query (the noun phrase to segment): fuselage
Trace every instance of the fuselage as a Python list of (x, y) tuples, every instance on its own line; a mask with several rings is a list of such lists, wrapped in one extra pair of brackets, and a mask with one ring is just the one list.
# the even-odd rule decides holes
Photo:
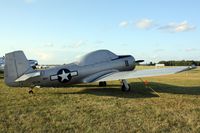
[(5, 73), (4, 72), (5, 83), (9, 86), (22, 86), (20, 87), (28, 86), (26, 87), (35, 86), (43, 86), (41, 87), (49, 86), (53, 87), (64, 86), (71, 85), (69, 84), (89, 83), (97, 81), (107, 76), (116, 72), (127, 71), (132, 71), (135, 67), (135, 60), (133, 56), (129, 55), (124, 55), (120, 56), (115, 54), (108, 50), (98, 50), (89, 53), (84, 56), (78, 61), (65, 65), (58, 66), (56, 67), (43, 70), (34, 70), (30, 65), (30, 61), (28, 61), (22, 51), (17, 51), (12, 53), (6, 54)]
[(28, 86), (35, 85), (44, 87), (53, 86), (57, 87), (60, 86), (66, 86), (71, 84), (88, 83), (93, 82), (98, 79), (108, 74), (121, 71), (130, 71), (134, 69), (135, 67), (135, 59), (130, 55), (126, 56), (118, 56), (118, 58), (112, 59), (108, 61), (106, 61), (91, 63), (87, 65), (82, 65), (78, 63), (77, 62), (48, 69), (44, 70), (37, 70), (42, 74), (38, 77), (33, 78), (28, 80), (24, 82), (20, 82), (20, 86)]

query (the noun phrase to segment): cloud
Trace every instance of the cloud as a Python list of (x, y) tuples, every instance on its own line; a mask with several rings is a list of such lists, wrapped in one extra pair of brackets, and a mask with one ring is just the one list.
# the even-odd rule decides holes
[(128, 27), (129, 23), (128, 21), (123, 21), (119, 23), (119, 27), (125, 28)]
[[(158, 27), (158, 30), (160, 30), (160, 31), (170, 32), (170, 33), (178, 33), (178, 32), (189, 32), (190, 31), (196, 30), (196, 26), (193, 25), (191, 25), (187, 21), (183, 21), (179, 23), (172, 22), (162, 26), (158, 27), (160, 25), (155, 23), (155, 21), (153, 19), (148, 19), (148, 18), (141, 19), (136, 21), (133, 23), (135, 27), (137, 27), (138, 29), (144, 29), (147, 30), (153, 28), (153, 27)], [(119, 27), (126, 28), (130, 25), (130, 21), (126, 21), (126, 20), (125, 21), (122, 21), (119, 23)]]
[(142, 19), (135, 22), (135, 26), (140, 29), (149, 29), (155, 26), (155, 24), (153, 20), (149, 19), (145, 18), (147, 19)]
[(193, 52), (200, 51), (200, 49), (194, 48), (188, 48), (184, 50), (187, 52)]
[(25, 53), (28, 53), (26, 54), (30, 56), (27, 58), (31, 59), (35, 59), (38, 60), (39, 64), (54, 63), (52, 62), (56, 60), (54, 60), (56, 55), (53, 53), (56, 51), (52, 52), (46, 49), (34, 48), (36, 49), (24, 49)]
[(173, 33), (178, 32), (185, 32), (194, 30), (197, 28), (195, 26), (191, 25), (186, 21), (184, 21), (180, 23), (175, 23), (173, 22), (166, 25), (162, 26), (158, 28), (159, 30)]

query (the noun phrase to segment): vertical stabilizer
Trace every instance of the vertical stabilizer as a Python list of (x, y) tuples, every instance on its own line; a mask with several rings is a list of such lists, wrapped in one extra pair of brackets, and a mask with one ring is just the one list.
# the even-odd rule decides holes
[(30, 72), (34, 70), (31, 68), (27, 59), (23, 52), (24, 51), (13, 51), (15, 52), (7, 53), (5, 56), (5, 62), (4, 79), (6, 84), (10, 86), (18, 86), (19, 84), (20, 83), (16, 83), (15, 80), (19, 77), (28, 72)]

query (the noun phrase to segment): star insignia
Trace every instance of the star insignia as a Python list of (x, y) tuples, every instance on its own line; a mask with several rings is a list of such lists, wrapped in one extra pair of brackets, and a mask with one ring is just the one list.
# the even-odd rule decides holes
[(61, 79), (62, 83), (66, 78), (67, 82), (69, 80), (68, 75), (69, 77), (69, 73), (65, 73), (64, 69), (63, 71), (62, 69), (62, 74), (57, 75), (62, 78)]

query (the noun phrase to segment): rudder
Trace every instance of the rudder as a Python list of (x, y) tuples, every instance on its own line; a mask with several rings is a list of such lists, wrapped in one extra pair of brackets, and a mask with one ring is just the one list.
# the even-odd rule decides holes
[(5, 83), (9, 86), (17, 86), (20, 84), (16, 82), (15, 81), (15, 80), (27, 72), (30, 72), (34, 70), (31, 68), (29, 63), (23, 51), (13, 51), (15, 52), (7, 53), (5, 56), (5, 64), (4, 77)]

